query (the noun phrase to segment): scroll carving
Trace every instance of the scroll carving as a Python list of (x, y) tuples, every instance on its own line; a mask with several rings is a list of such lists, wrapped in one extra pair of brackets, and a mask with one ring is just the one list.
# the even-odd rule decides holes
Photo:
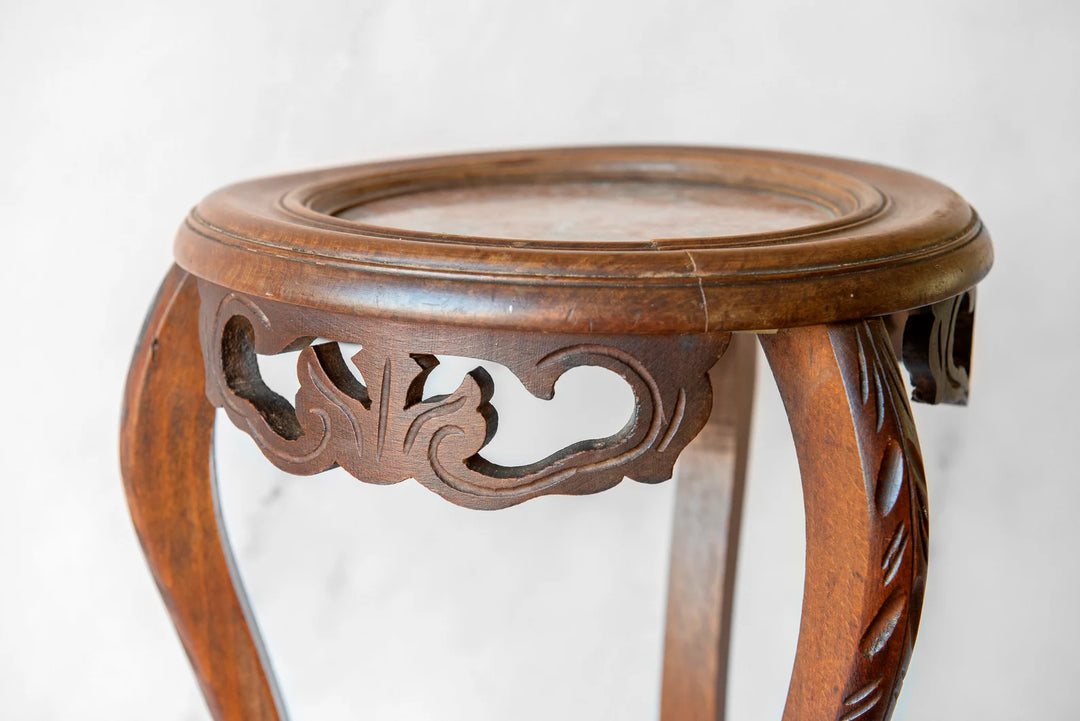
[(935, 304), (919, 308), (909, 314), (903, 331), (902, 356), (913, 386), (912, 400), (930, 404), (944, 403), (966, 405), (968, 396), (976, 290), (971, 290)]
[(902, 380), (883, 324), (869, 320), (837, 327), (834, 333), (853, 333), (856, 359), (840, 357), (842, 366), (855, 360), (856, 368), (843, 368), (843, 375), (855, 413), (871, 520), (872, 543), (878, 545), (872, 556), (881, 560), (871, 567), (871, 590), (864, 618), (868, 618), (842, 706), (837, 713), (837, 721), (882, 721), (890, 717), (916, 638), (922, 604), (926, 570), (929, 526), (926, 483), (915, 429)]
[[(678, 454), (703, 426), (712, 403), (707, 372), (727, 345), (730, 336), (654, 336), (645, 338), (500, 333), (408, 326), (389, 321), (354, 318), (249, 297), (203, 283), (201, 328), (208, 397), (239, 427), (251, 435), (270, 462), (291, 473), (310, 474), (338, 466), (365, 482), (390, 485), (410, 477), (457, 504), (477, 508), (502, 508), (546, 493), (579, 494), (603, 491), (627, 477), (648, 483), (669, 479)], [(623, 430), (606, 438), (581, 441), (537, 463), (509, 468), (489, 462), (480, 452), (496, 431), (497, 415), (490, 403), (493, 381), (481, 367), (468, 374), (452, 394), (424, 399), (424, 381), (437, 364), (436, 354), (481, 356), (507, 365), (537, 397), (552, 398), (557, 378), (573, 367), (592, 364), (615, 372), (629, 384), (635, 399), (635, 411)], [(301, 385), (293, 404), (267, 387), (259, 374), (255, 353), (272, 353), (300, 349), (297, 373)], [(361, 351), (346, 359), (335, 341), (312, 344), (315, 337), (362, 343)]]

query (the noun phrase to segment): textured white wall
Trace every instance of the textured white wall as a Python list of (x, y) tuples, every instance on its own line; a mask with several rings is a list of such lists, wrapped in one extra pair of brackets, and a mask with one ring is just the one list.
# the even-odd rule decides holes
[[(115, 456), (122, 380), (145, 308), (170, 261), (172, 233), (192, 203), (212, 188), (254, 175), (400, 155), (515, 146), (649, 141), (777, 147), (857, 157), (914, 169), (953, 185), (981, 211), (996, 241), (997, 265), (980, 292), (974, 393), (970, 408), (916, 408), (931, 482), (932, 556), (922, 632), (896, 719), (1071, 719), (1076, 717), (1077, 613), (1080, 481), (1073, 458), (1080, 339), (1072, 310), (1080, 304), (1076, 198), (1080, 196), (1080, 6), (1068, 0), (616, 2), (394, 1), (93, 3), (4, 0), (0, 5), (0, 287), (3, 306), (3, 484), (0, 511), (0, 718), (205, 720), (207, 715), (142, 559), (124, 507)], [(655, 716), (671, 487), (629, 484), (592, 498), (538, 500), (494, 515), (462, 511), (408, 482), (391, 488), (366, 487), (338, 473), (297, 480), (274, 472), (235, 429), (218, 432), (226, 520), (295, 719), (649, 719)], [(775, 391), (762, 377), (737, 609), (732, 719), (778, 719), (794, 647), (801, 588), (801, 503), (790, 440)]]

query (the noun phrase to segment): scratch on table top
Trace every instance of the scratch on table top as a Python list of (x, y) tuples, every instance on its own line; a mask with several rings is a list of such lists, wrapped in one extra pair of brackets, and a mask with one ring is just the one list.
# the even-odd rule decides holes
[(709, 313), (706, 296), (704, 290), (702, 279), (698, 273), (697, 263), (688, 249), (685, 253), (691, 264), (694, 275), (696, 279), (701, 299), (701, 304), (704, 315), (705, 326), (704, 330), (708, 333), (709, 327)]

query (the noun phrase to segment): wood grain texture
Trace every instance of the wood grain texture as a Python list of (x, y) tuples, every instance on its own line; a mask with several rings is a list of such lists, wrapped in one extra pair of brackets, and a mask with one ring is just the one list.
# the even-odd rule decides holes
[[(986, 274), (993, 258), (988, 235), (972, 207), (948, 188), (915, 174), (854, 161), (767, 151), (676, 147), (619, 147), (512, 151), (375, 163), (250, 181), (215, 192), (198, 205), (178, 232), (175, 249), (177, 262), (199, 277), (252, 296), (379, 319), (528, 332), (641, 334), (770, 329), (880, 315), (931, 304), (969, 289)], [(622, 183), (625, 190), (607, 195), (632, 201), (628, 183), (653, 187), (653, 195), (672, 195), (672, 202), (656, 205), (643, 227), (671, 227), (674, 234), (635, 233), (632, 225), (589, 229), (592, 205), (549, 198), (550, 213), (558, 222), (530, 226), (510, 218), (472, 226), (473, 231), (502, 232), (508, 237), (454, 234), (462, 228), (452, 207), (433, 214), (447, 224), (440, 230), (378, 226), (363, 222), (365, 204), (405, 203), (438, 205), (440, 191), (461, 205), (489, 203), (516, 187), (517, 197), (542, 196), (546, 188), (582, 184), (606, 187)], [(728, 190), (739, 202), (713, 203), (709, 222), (687, 229), (685, 204), (676, 201), (689, 185), (719, 198)], [(770, 219), (756, 231), (745, 221), (756, 214)], [(560, 228), (584, 227), (567, 241)], [(821, 212), (816, 220), (805, 215), (808, 204)]]
[(790, 419), (802, 474), (806, 512), (806, 574), (803, 609), (796, 659), (784, 716), (785, 721), (808, 719), (883, 721), (890, 717), (914, 645), (921, 609), (926, 568), (928, 523), (925, 482), (917, 437), (889, 336), (880, 318), (837, 324), (785, 330), (760, 337)]
[[(240, 428), (251, 435), (269, 460), (290, 473), (311, 474), (339, 466), (363, 481), (385, 484), (412, 478), (456, 504), (481, 509), (503, 508), (543, 494), (586, 494), (608, 489), (626, 477), (651, 484), (670, 478), (676, 457), (704, 424), (711, 407), (708, 372), (729, 342), (729, 334), (622, 336), (521, 333), (492, 330), (474, 332), (437, 326), (395, 323), (308, 309), (243, 295), (202, 281), (202, 332), (208, 396)], [(481, 358), (505, 364), (535, 396), (551, 399), (557, 379), (569, 369), (584, 365), (601, 366), (623, 377), (636, 398), (632, 418), (621, 431), (605, 439), (585, 439), (537, 463), (514, 467), (496, 465), (483, 458), (482, 448), (496, 432), (497, 416), (489, 402), (493, 389), (490, 377), (479, 368), (466, 376), (458, 390), (447, 396), (424, 398), (424, 379), (437, 363), (436, 354)], [(298, 365), (300, 388), (294, 404), (267, 388), (259, 373), (256, 355), (301, 349)], [(363, 344), (362, 350), (346, 360), (335, 341)], [(332, 341), (309, 345), (315, 337)]]
[[(912, 374), (915, 401), (962, 403), (967, 396), (975, 286), (993, 262), (989, 237), (974, 209), (948, 188), (916, 174), (848, 160), (767, 151), (676, 147), (615, 147), (511, 151), (374, 163), (250, 181), (211, 194), (192, 211), (176, 237), (176, 264), (152, 310), (129, 374), (121, 448), (127, 497), (144, 550), (216, 720), (275, 719), (284, 715), (228, 550), (216, 503), (210, 440), (214, 405), (254, 439), (269, 460), (288, 472), (308, 474), (339, 466), (366, 482), (387, 484), (412, 477), (454, 503), (478, 509), (503, 508), (543, 494), (594, 494), (629, 478), (650, 483), (666, 480), (687, 447), (676, 505), (662, 702), (663, 721), (715, 721), (723, 716), (731, 606), (752, 387), (753, 347), (745, 335), (712, 372), (736, 331), (757, 331), (783, 397), (799, 455), (806, 507), (807, 555), (803, 617), (785, 721), (888, 719), (916, 638), (926, 564), (926, 493), (918, 445), (895, 355), (901, 353)], [(570, 368), (594, 364), (619, 374), (633, 390), (636, 411), (623, 429), (607, 438), (585, 439), (537, 463), (511, 468), (486, 461), (482, 450), (497, 428), (490, 377), (477, 368), (448, 396), (425, 397), (424, 382), (440, 355), (480, 358), (504, 364), (538, 397), (551, 399), (557, 379)], [(257, 356), (298, 350), (299, 392), (290, 400), (266, 386)], [(350, 358), (341, 353), (341, 342), (362, 344)]]
[(237, 574), (220, 517), (211, 453), (214, 408), (206, 399), (198, 331), (198, 295), (195, 278), (175, 266), (168, 274), (143, 327), (127, 381), (121, 435), (121, 466), (130, 512), (147, 560), (215, 720), (222, 721), (276, 721), (285, 717), (254, 622)]
[(713, 407), (709, 420), (698, 437), (687, 447), (677, 465), (677, 483), (668, 596), (661, 711), (662, 721), (720, 721), (724, 718), (729, 646), (736, 563), (753, 400), (757, 342), (753, 335), (736, 334), (724, 356), (712, 370)]

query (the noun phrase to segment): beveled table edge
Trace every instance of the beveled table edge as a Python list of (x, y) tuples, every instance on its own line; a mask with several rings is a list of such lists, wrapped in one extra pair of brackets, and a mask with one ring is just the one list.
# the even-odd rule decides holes
[[(881, 315), (938, 302), (973, 287), (988, 271), (993, 260), (989, 236), (973, 209), (949, 188), (919, 175), (862, 162), (773, 151), (672, 146), (623, 146), (476, 153), (375, 163), (248, 181), (215, 192), (196, 207), (179, 231), (175, 247), (177, 263), (195, 275), (236, 291), (316, 308), (417, 322), (563, 332), (676, 333), (771, 329)], [(326, 194), (363, 176), (377, 178), (412, 173), (462, 172), (461, 168), (506, 166), (518, 173), (549, 172), (560, 166), (615, 168), (667, 162), (676, 177), (680, 167), (696, 171), (715, 160), (804, 168), (811, 177), (848, 178), (861, 198), (838, 222), (792, 232), (729, 237), (711, 245), (701, 240), (660, 239), (645, 243), (553, 243), (446, 236), (375, 228), (320, 212), (348, 200), (348, 193), (327, 203)]]

